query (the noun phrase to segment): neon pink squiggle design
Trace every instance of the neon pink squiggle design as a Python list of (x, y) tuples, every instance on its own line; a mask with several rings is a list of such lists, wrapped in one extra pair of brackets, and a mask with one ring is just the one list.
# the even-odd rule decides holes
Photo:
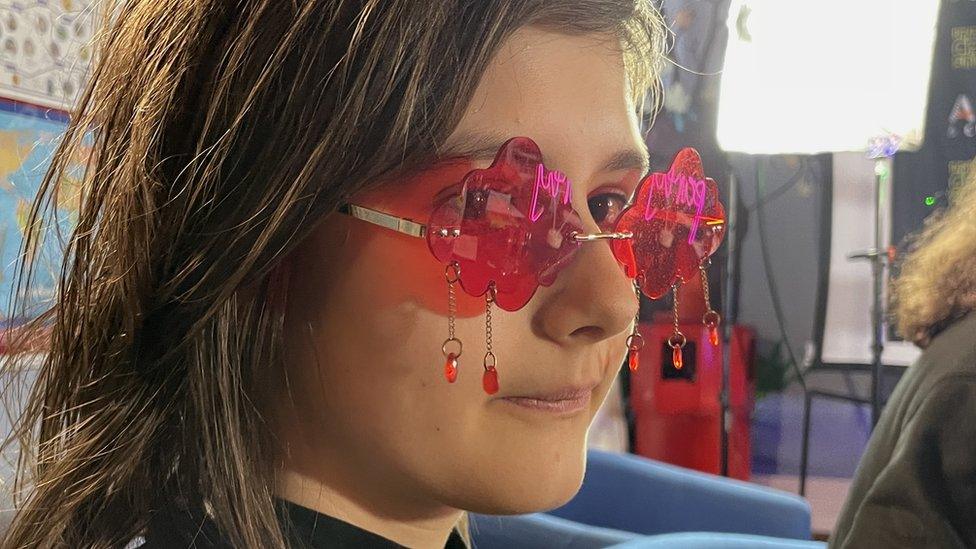
[(558, 171), (546, 171), (542, 163), (537, 165), (537, 172), (534, 184), (532, 200), (530, 211), (530, 218), (532, 222), (537, 221), (544, 213), (543, 209), (538, 208), (539, 193), (541, 189), (547, 190), (554, 200), (558, 198), (561, 189), (563, 192), (562, 203), (566, 204), (570, 203), (571, 197), (571, 183), (563, 173)]
[(648, 199), (645, 207), (644, 220), (648, 221), (654, 218), (660, 210), (651, 204), (656, 191), (661, 191), (664, 196), (666, 208), (670, 208), (672, 205), (683, 208), (695, 208), (695, 213), (689, 233), (688, 243), (693, 245), (701, 221), (707, 190), (707, 185), (705, 181), (697, 179), (685, 174), (663, 173), (654, 173), (651, 180), (652, 190), (647, 195)]

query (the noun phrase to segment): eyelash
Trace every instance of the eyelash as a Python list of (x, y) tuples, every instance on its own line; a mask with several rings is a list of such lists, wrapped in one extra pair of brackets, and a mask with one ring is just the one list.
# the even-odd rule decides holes
[[(601, 192), (588, 198), (587, 203), (591, 214), (599, 225), (603, 228), (607, 228), (616, 222), (616, 218), (629, 203), (629, 196), (623, 192), (606, 190), (606, 192)], [(607, 199), (607, 197), (618, 200), (616, 213), (612, 219), (596, 219), (600, 215), (594, 209), (602, 206), (597, 202), (601, 199)]]

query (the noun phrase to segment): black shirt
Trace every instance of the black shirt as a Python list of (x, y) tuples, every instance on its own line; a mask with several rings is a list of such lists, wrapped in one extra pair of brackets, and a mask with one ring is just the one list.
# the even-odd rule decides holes
[[(288, 546), (293, 549), (356, 548), (394, 549), (403, 547), (398, 543), (353, 525), (296, 504), (278, 499), (276, 509)], [(213, 521), (201, 514), (182, 510), (167, 510), (153, 514), (150, 520), (145, 543), (138, 549), (182, 549), (191, 547), (195, 549), (227, 549), (232, 547), (221, 535)], [(446, 542), (445, 549), (466, 549), (466, 543), (455, 529)]]

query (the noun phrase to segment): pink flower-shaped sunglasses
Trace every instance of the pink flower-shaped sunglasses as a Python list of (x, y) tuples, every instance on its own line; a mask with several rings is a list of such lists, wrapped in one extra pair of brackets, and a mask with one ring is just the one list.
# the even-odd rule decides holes
[[(635, 289), (656, 300), (672, 289), (677, 312), (677, 284), (701, 273), (708, 301), (706, 269), (708, 259), (721, 243), (725, 228), (725, 215), (715, 182), (703, 176), (699, 154), (692, 149), (682, 149), (668, 173), (652, 173), (640, 181), (634, 200), (619, 214), (611, 232), (588, 233), (571, 203), (572, 185), (563, 173), (545, 168), (539, 147), (528, 137), (516, 137), (503, 144), (489, 168), (471, 170), (446, 197), (435, 203), (426, 224), (349, 203), (340, 209), (353, 217), (416, 237), (425, 238), (434, 257), (444, 265), (448, 292), (448, 337), (441, 348), (445, 356), (444, 373), (449, 382), (455, 382), (463, 344), (455, 337), (456, 283), (471, 296), (486, 296), (486, 353), (484, 359), (483, 389), (491, 395), (498, 391), (498, 379), (491, 338), (491, 305), (513, 312), (525, 306), (540, 286), (550, 286), (581, 245), (606, 239), (627, 276), (634, 279)], [(630, 369), (637, 369), (637, 353), (644, 344), (635, 324), (627, 342)], [(681, 367), (681, 350), (686, 341), (677, 324), (669, 342), (674, 352), (675, 366)], [(712, 343), (717, 344), (718, 315), (709, 305), (702, 321), (710, 328)]]

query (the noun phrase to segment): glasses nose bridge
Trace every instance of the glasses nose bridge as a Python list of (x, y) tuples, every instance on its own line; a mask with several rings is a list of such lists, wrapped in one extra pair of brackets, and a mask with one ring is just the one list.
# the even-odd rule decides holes
[[(607, 246), (612, 257), (619, 266), (626, 268), (626, 263), (623, 258), (619, 257), (613, 243), (615, 241), (622, 241), (631, 240), (635, 237), (631, 231), (609, 232), (600, 232), (590, 233), (579, 231), (571, 233), (570, 238), (575, 245), (574, 252), (568, 257), (569, 261), (563, 263), (559, 271), (564, 271), (570, 264), (579, 260), (579, 253), (584, 246), (605, 245)], [(625, 269), (624, 274), (627, 277)]]
[(613, 243), (620, 241), (632, 241), (634, 238), (634, 233), (630, 231), (612, 231), (610, 232), (597, 232), (593, 233), (575, 232), (571, 235), (572, 240), (576, 243), (578, 247), (595, 245), (599, 245), (605, 242), (615, 260), (622, 265), (626, 265), (626, 258), (619, 257), (616, 246)]
[(575, 233), (572, 235), (574, 241), (578, 243), (593, 242), (604, 240), (628, 240), (634, 238), (634, 234), (630, 231), (621, 231), (619, 232), (608, 232), (586, 233)]

